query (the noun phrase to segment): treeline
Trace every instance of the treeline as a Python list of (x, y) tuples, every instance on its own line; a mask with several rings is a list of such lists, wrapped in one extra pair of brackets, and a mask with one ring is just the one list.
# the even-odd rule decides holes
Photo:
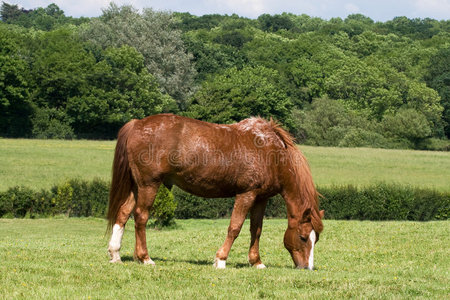
[(274, 117), (286, 126), (302, 143), (327, 146), (357, 146), (449, 150), (450, 127), (450, 20), (414, 19), (399, 17), (387, 22), (376, 22), (360, 14), (327, 20), (294, 14), (262, 15), (256, 19), (243, 18), (236, 15), (207, 15), (198, 17), (187, 13), (169, 13), (145, 9), (141, 12), (130, 6), (119, 7), (111, 3), (98, 18), (68, 18), (54, 3), (47, 7), (28, 10), (3, 2), (1, 9), (0, 40), (0, 135), (5, 137), (80, 138), (110, 139), (115, 137), (119, 128), (128, 120), (162, 112), (170, 112), (219, 123), (235, 122), (250, 116)]

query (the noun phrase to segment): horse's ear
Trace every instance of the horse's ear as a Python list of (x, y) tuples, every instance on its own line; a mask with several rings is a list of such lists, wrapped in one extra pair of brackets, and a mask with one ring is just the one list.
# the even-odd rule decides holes
[(320, 210), (319, 213), (319, 214), (322, 220), (324, 217), (325, 211), (324, 210)]
[(302, 218), (302, 223), (309, 222), (311, 221), (311, 210), (310, 208), (306, 208), (304, 212)]

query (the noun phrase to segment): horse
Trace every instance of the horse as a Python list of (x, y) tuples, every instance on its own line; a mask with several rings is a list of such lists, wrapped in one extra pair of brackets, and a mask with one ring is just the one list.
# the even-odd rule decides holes
[(139, 120), (134, 119), (124, 125), (119, 132), (114, 157), (112, 178), (107, 216), (108, 230), (112, 232), (108, 250), (112, 263), (121, 261), (119, 252), (126, 222), (133, 212), (135, 224), (135, 242), (134, 259), (143, 264), (154, 265), (154, 261), (149, 257), (146, 240), (146, 226), (149, 212), (161, 183), (170, 188), (173, 184), (189, 193), (206, 198), (225, 197), (236, 197), (225, 241), (216, 253), (213, 265), (218, 269), (225, 268), (228, 255), (234, 241), (238, 236), (247, 215), (250, 211), (250, 225), (251, 239), (248, 257), (249, 264), (259, 269), (265, 268), (259, 253), (259, 242), (262, 230), (264, 212), (269, 198), (278, 194), (284, 198), (287, 209), (288, 226), (284, 235), (284, 244), (297, 268), (313, 269), (314, 259), (314, 247), (323, 229), (324, 210), (319, 211), (319, 195), (313, 182), (309, 166), (303, 154), (296, 146), (292, 136), (275, 121), (254, 117), (229, 125), (211, 123), (171, 114), (158, 114)]

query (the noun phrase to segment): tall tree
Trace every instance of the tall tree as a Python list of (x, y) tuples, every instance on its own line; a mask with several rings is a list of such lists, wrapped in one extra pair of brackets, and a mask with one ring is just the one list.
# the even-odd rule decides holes
[(158, 12), (147, 8), (143, 10), (142, 14), (130, 6), (118, 6), (112, 3), (103, 13), (101, 17), (93, 19), (82, 33), (83, 38), (94, 43), (105, 49), (112, 46), (117, 47), (128, 45), (134, 47), (143, 55), (145, 64), (150, 74), (156, 77), (162, 89), (176, 100), (180, 109), (186, 109), (186, 102), (194, 87), (193, 82), (195, 74), (195, 70), (191, 62), (193, 56), (187, 53), (181, 37), (181, 32), (174, 29), (177, 19), (172, 14), (165, 12)]
[(267, 118), (272, 117), (282, 121), (284, 125), (292, 128), (293, 125), (290, 116), (290, 110), (292, 107), (292, 103), (290, 99), (283, 90), (279, 88), (280, 77), (278, 72), (260, 66), (258, 67), (245, 67), (241, 70), (234, 68), (228, 69), (224, 73), (211, 78), (204, 83), (201, 88), (193, 97), (193, 103), (189, 108), (186, 114), (192, 117), (213, 122), (222, 123), (230, 123), (239, 121), (252, 116), (259, 116)]
[(18, 137), (29, 136), (31, 133), (31, 123), (30, 119), (33, 112), (33, 108), (30, 99), (30, 88), (28, 82), (28, 75), (27, 63), (23, 58), (19, 41), (29, 38), (17, 30), (9, 28), (8, 26), (0, 23), (0, 136)]
[(430, 59), (429, 73), (426, 77), (428, 84), (438, 92), (441, 98), (441, 103), (443, 107), (443, 111), (444, 131), (447, 138), (450, 138), (450, 47), (443, 47)]

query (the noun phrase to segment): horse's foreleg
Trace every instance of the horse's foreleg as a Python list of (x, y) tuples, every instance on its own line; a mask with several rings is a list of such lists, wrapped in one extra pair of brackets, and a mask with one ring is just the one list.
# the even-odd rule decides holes
[(133, 193), (130, 193), (127, 199), (121, 207), (120, 207), (113, 230), (111, 238), (108, 247), (108, 251), (111, 258), (110, 262), (114, 263), (119, 262), (121, 261), (119, 250), (120, 251), (122, 239), (124, 231), (124, 228), (129, 217), (136, 204), (135, 198)]
[(153, 204), (155, 198), (158, 190), (159, 184), (155, 184), (154, 186), (150, 186), (140, 187), (137, 194), (138, 194), (136, 207), (134, 212), (135, 224), (135, 232), (136, 242), (134, 255), (134, 259), (145, 264), (155, 265), (155, 263), (151, 259), (148, 254), (147, 246), (146, 241), (146, 226), (149, 216), (149, 210)]
[(221, 248), (217, 251), (214, 266), (219, 269), (225, 268), (229, 252), (234, 241), (239, 234), (248, 212), (250, 208), (253, 204), (255, 200), (255, 195), (252, 191), (247, 193), (237, 195), (236, 198), (228, 229), (228, 233), (224, 243)]
[(265, 268), (265, 266), (261, 261), (259, 253), (259, 242), (262, 230), (263, 221), (264, 213), (267, 203), (268, 199), (261, 199), (255, 203), (251, 209), (250, 214), (251, 214), (250, 223), (251, 240), (249, 252), (248, 256), (249, 262), (252, 266), (254, 266), (259, 269)]

